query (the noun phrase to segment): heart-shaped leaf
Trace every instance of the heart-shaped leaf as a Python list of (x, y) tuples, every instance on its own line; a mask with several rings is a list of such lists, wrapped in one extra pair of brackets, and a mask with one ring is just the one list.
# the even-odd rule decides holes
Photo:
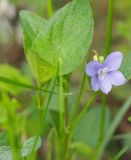
[(92, 40), (93, 30), (93, 21), (92, 12), (88, 0), (74, 0), (61, 9), (57, 12), (55, 14), (48, 22), (37, 16), (29, 12), (23, 11), (20, 13), (22, 29), (23, 29), (24, 41), (24, 46), (27, 58), (35, 76), (40, 84), (44, 83), (53, 77), (56, 73), (56, 69), (58, 64), (58, 61), (61, 57), (62, 61), (62, 74), (67, 74), (74, 70), (77, 66), (81, 64), (88, 50)]
[(39, 54), (40, 57), (49, 63), (55, 66), (57, 66), (60, 58), (62, 59), (62, 65), (63, 63), (62, 70), (62, 74), (67, 74), (71, 72), (82, 63), (84, 58), (87, 53), (91, 43), (93, 34), (93, 21), (92, 12), (89, 4), (89, 0), (73, 0), (73, 1), (64, 6), (64, 7), (57, 12), (55, 14), (46, 24), (46, 25), (45, 29), (40, 32), (32, 46), (32, 52)]

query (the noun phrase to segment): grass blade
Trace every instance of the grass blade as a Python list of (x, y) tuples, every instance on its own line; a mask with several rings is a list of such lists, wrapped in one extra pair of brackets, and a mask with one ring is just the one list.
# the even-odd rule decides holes
[[(15, 86), (24, 88), (33, 90), (38, 91), (50, 93), (55, 94), (59, 94), (56, 92), (54, 92), (43, 89), (36, 86), (31, 85), (23, 83), (9, 79), (5, 77), (0, 76), (0, 82), (7, 83), (8, 84), (15, 85)], [(65, 96), (69, 96), (70, 95), (74, 93), (64, 93)]]
[(128, 149), (129, 148), (125, 146), (125, 147), (120, 150), (114, 157), (114, 158), (111, 159), (113, 160), (119, 160)]
[(100, 148), (97, 158), (100, 159), (101, 156), (104, 150), (108, 144), (114, 133), (116, 129), (120, 123), (126, 113), (131, 106), (131, 96), (129, 96), (129, 97), (123, 105), (122, 107), (121, 105), (121, 108), (116, 116), (109, 129), (108, 133), (105, 138)]

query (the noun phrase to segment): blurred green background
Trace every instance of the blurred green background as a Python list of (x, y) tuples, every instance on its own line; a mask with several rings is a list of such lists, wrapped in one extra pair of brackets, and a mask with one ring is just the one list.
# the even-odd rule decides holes
[[(49, 19), (48, 5), (47, 0), (0, 0), (0, 76), (8, 77), (10, 79), (29, 84), (35, 84), (35, 81), (30, 69), (25, 58), (22, 41), (22, 35), (19, 22), (19, 14), (20, 10), (28, 10), (41, 16), (47, 19)], [(9, 104), (9, 112), (11, 113), (10, 117), (15, 114), (16, 122), (16, 126), (17, 132), (21, 137), (23, 141), (29, 137), (37, 134), (38, 121), (37, 116), (37, 110), (35, 106), (35, 92), (0, 82), (0, 125), (1, 137), (7, 127), (6, 120), (7, 114), (5, 110), (6, 104)], [(114, 3), (115, 3), (113, 23), (112, 52), (118, 50), (123, 52), (123, 54), (130, 53), (131, 51), (131, 0), (115, 0)], [(90, 0), (91, 2), (95, 22), (95, 26), (93, 42), (91, 48), (89, 52), (94, 49), (101, 55), (104, 53), (106, 34), (107, 8), (108, 4), (108, 0)], [(129, 148), (125, 155), (123, 156), (122, 160), (131, 160), (131, 123), (127, 120), (131, 113), (131, 108), (125, 116), (116, 131), (116, 135), (121, 135), (113, 138), (103, 158), (106, 160), (110, 160), (110, 158), (113, 154), (118, 152), (123, 146), (128, 146)], [(96, 120), (99, 115), (100, 116), (99, 109), (98, 107), (97, 110), (92, 110), (93, 113), (83, 117), (82, 125), (78, 126), (74, 139), (87, 143), (89, 146), (93, 146), (95, 143), (95, 139), (97, 139), (97, 130), (95, 129), (99, 124), (99, 120), (97, 125)], [(131, 92), (131, 82), (129, 82), (123, 86), (115, 88), (108, 97), (108, 103), (110, 107), (111, 113), (107, 112), (107, 123), (105, 129), (109, 125), (111, 117), (115, 116), (115, 115), (119, 108), (128, 97)], [(47, 143), (48, 139), (47, 134), (52, 121), (52, 117), (55, 118), (55, 116), (48, 116), (46, 126), (43, 123), (45, 130), (43, 135), (43, 141), (45, 141), (39, 151), (38, 155), (39, 159), (46, 157), (47, 147)], [(77, 92), (80, 84), (82, 67), (81, 65), (72, 75), (71, 82), (73, 92)], [(54, 12), (70, 1), (68, 0), (53, 0), (53, 8)], [(86, 159), (86, 151), (78, 149), (79, 160), (83, 160)], [(85, 88), (83, 99), (81, 105), (85, 104), (87, 97), (86, 93), (87, 89)], [(53, 104), (58, 105), (54, 97), (50, 105)], [(96, 105), (98, 106), (100, 102), (99, 98)], [(74, 97), (73, 96), (70, 103), (72, 103)], [(87, 88), (90, 86), (87, 84)], [(8, 92), (8, 95), (4, 94)], [(91, 125), (86, 125), (89, 123)], [(53, 122), (55, 122), (54, 118)], [(18, 114), (14, 113), (17, 112)]]

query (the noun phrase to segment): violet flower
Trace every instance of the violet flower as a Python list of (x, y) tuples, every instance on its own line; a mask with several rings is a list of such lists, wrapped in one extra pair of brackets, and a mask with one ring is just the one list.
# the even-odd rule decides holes
[(92, 61), (87, 64), (86, 69), (86, 74), (91, 77), (91, 85), (94, 91), (96, 91), (100, 89), (103, 93), (108, 94), (111, 90), (113, 85), (114, 86), (118, 86), (123, 85), (126, 81), (126, 79), (123, 74), (119, 71), (118, 70), (120, 67), (122, 62), (123, 56), (121, 52), (114, 52), (107, 56), (107, 57), (103, 63), (96, 61)]

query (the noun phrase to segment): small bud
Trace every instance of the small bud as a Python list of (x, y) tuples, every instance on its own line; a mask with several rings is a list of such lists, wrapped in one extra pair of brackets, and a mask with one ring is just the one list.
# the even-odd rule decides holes
[(98, 61), (98, 56), (96, 55), (94, 55), (93, 58), (94, 61)]
[(104, 57), (103, 56), (99, 56), (99, 60), (102, 64), (104, 61)]

